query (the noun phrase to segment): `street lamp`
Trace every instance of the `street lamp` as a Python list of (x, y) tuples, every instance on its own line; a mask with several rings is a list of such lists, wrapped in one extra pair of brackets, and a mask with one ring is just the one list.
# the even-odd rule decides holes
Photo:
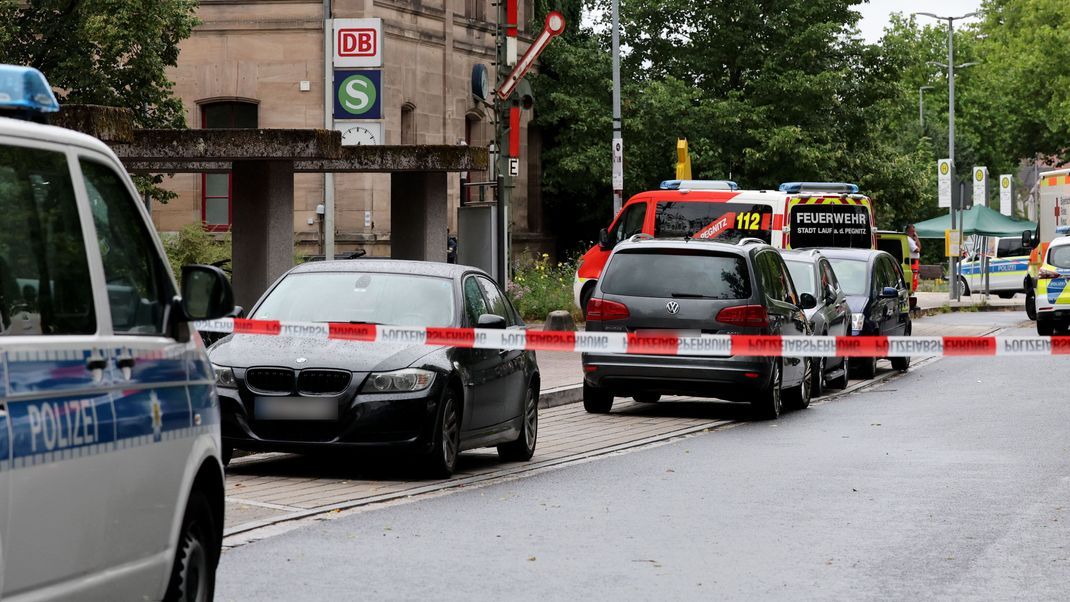
[(931, 86), (920, 86), (919, 89), (919, 122), (920, 126), (924, 131), (924, 120), (923, 99), (923, 95), (924, 91), (931, 90), (935, 89)]
[[(954, 40), (954, 22), (960, 20), (977, 16), (978, 12), (973, 12), (957, 17), (945, 17), (926, 12), (918, 12), (913, 15), (927, 16), (939, 20), (948, 21), (948, 58), (946, 64), (935, 63), (947, 69), (949, 90), (949, 117), (948, 152), (952, 170), (955, 166), (955, 92), (954, 79), (955, 71), (953, 38)], [(949, 260), (949, 273), (950, 277), (949, 298), (956, 301), (959, 297), (959, 287), (957, 267), (958, 257), (952, 256)], [(950, 210), (951, 228), (956, 230), (956, 212), (953, 202)], [(962, 68), (976, 63), (968, 63), (958, 66)], [(961, 212), (961, 197), (959, 206)]]

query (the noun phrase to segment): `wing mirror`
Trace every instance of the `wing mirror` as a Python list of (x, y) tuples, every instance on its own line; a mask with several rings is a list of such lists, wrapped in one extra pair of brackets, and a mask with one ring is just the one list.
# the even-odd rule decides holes
[(881, 291), (879, 297), (883, 299), (892, 298), (898, 298), (900, 292), (894, 287), (884, 287)]
[(477, 321), (477, 327), (487, 329), (505, 329), (507, 325), (505, 318), (494, 314), (481, 314)]
[(608, 231), (605, 227), (599, 231), (599, 245), (601, 249), (607, 251), (612, 249), (614, 245), (613, 245)]
[(813, 294), (809, 293), (800, 293), (800, 308), (806, 310), (814, 308), (817, 306), (817, 301)]
[(207, 265), (187, 265), (182, 267), (182, 286), (180, 306), (184, 314), (184, 318), (189, 321), (208, 320), (231, 316), (235, 309), (232, 287), (224, 272), (218, 267)]
[(1035, 240), (1033, 235), (1033, 231), (1027, 230), (1022, 232), (1021, 239), (1021, 244), (1023, 248), (1028, 249), (1032, 249), (1035, 245)]

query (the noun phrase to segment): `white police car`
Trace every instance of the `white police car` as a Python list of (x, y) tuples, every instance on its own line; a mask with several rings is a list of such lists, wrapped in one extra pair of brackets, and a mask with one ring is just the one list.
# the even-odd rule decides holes
[(190, 320), (224, 316), (234, 306), (228, 281), (216, 267), (186, 266), (180, 297), (160, 246), (129, 178), (115, 155), (96, 138), (32, 122), (59, 108), (44, 76), (32, 69), (0, 65), (0, 539), (0, 597), (7, 599), (210, 599), (221, 543), (224, 504), (218, 405), (210, 365)]

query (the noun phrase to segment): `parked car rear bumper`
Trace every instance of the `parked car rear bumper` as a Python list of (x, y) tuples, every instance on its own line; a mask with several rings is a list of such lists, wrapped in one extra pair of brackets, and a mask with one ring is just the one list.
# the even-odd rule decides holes
[(609, 355), (583, 354), (582, 360), (586, 381), (589, 385), (606, 389), (618, 396), (630, 396), (640, 393), (655, 393), (665, 395), (690, 395), (735, 400), (746, 400), (756, 391), (768, 386), (771, 375), (772, 358), (753, 357), (699, 358), (647, 355)]

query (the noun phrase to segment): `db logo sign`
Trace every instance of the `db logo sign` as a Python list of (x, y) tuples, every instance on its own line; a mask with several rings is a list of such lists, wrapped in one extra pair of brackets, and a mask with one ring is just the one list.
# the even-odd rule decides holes
[(337, 36), (337, 52), (339, 57), (374, 57), (378, 52), (378, 32), (374, 29), (339, 29)]
[(383, 52), (382, 21), (376, 17), (366, 19), (334, 19), (334, 50), (333, 63), (335, 67), (343, 68), (362, 67), (381, 67)]

